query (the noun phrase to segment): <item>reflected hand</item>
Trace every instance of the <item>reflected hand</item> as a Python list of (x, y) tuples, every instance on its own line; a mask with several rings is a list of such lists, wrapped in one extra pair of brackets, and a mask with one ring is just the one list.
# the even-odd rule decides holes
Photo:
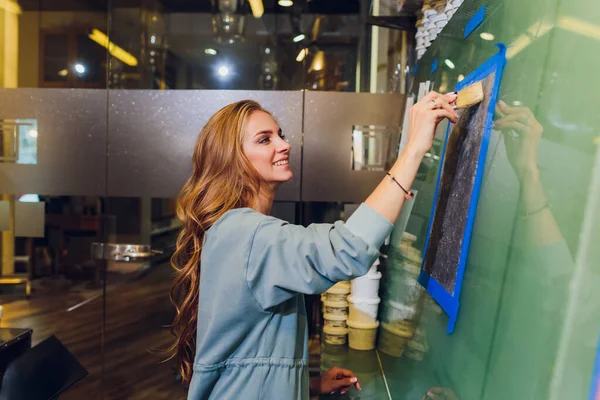
[(498, 101), (496, 108), (496, 113), (501, 117), (494, 122), (494, 128), (502, 131), (507, 154), (510, 163), (520, 180), (526, 172), (537, 170), (537, 153), (539, 144), (543, 131), (543, 127), (535, 118), (531, 110), (526, 107), (516, 107), (510, 106), (502, 101)]
[(422, 396), (421, 400), (433, 399), (444, 400), (459, 400), (455, 393), (451, 390), (453, 389), (438, 387), (432, 387)]
[(320, 394), (332, 394), (339, 390), (342, 395), (349, 391), (352, 386), (355, 386), (357, 390), (361, 390), (358, 379), (352, 371), (337, 367), (333, 367), (320, 376)]

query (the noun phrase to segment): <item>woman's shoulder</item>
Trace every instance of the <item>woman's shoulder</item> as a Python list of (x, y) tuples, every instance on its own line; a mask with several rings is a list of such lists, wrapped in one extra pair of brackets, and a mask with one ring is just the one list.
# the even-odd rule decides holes
[(263, 214), (251, 208), (237, 208), (228, 211), (216, 221), (209, 231), (210, 232), (234, 231), (238, 232), (255, 231), (259, 224), (265, 220), (274, 218)]

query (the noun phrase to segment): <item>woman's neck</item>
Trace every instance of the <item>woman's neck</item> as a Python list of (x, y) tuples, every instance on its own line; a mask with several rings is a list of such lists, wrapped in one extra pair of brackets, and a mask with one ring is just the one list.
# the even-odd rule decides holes
[(261, 187), (261, 191), (259, 193), (258, 198), (254, 202), (252, 208), (257, 211), (263, 214), (268, 215), (270, 214), (275, 195), (276, 188), (268, 187)]

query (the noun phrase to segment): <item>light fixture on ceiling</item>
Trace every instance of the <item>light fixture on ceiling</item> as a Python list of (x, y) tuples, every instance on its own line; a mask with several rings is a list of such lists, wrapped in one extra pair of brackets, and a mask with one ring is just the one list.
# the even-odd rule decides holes
[(207, 48), (204, 50), (205, 54), (210, 55), (212, 56), (217, 54), (217, 51), (215, 49), (211, 48)]
[(250, 5), (252, 13), (255, 18), (259, 18), (263, 15), (264, 11), (264, 8), (262, 0), (249, 0)]
[(296, 43), (301, 41), (305, 39), (305, 35), (301, 33), (301, 34), (296, 35), (293, 39), (293, 42), (297, 42)]
[(480, 34), (480, 38), (487, 41), (491, 41), (495, 39), (495, 36), (492, 34), (487, 32), (483, 32)]
[(58, 72), (58, 74), (59, 76), (64, 77), (68, 75), (68, 71), (67, 69), (63, 69)]
[(465, 76), (463, 74), (459, 74), (457, 78), (458, 83), (459, 82), (463, 80), (464, 80)]
[(88, 36), (89, 38), (107, 49), (112, 56), (118, 59), (124, 63), (130, 66), (136, 66), (138, 63), (137, 59), (134, 56), (118, 46), (111, 42), (105, 34), (97, 29), (93, 29), (92, 32)]
[(76, 63), (74, 66), (75, 71), (80, 75), (85, 73), (86, 69), (84, 65), (80, 63)]
[(291, 7), (293, 5), (293, 1), (291, 0), (279, 0), (278, 3), (279, 6), (284, 7)]
[(516, 100), (517, 101), (513, 101), (512, 104), (514, 106), (521, 106), (524, 104), (520, 101)]
[(225, 77), (229, 75), (229, 68), (225, 66), (220, 66), (217, 71), (220, 77)]
[(296, 58), (297, 63), (298, 62), (302, 62), (307, 54), (308, 54), (308, 48), (304, 48), (302, 49), (301, 49)]
[(453, 69), (455, 68), (455, 64), (449, 59), (446, 59), (445, 62), (445, 64), (448, 68)]

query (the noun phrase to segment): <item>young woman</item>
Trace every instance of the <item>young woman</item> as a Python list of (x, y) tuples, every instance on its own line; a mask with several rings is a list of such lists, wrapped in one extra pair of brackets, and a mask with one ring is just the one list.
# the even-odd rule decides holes
[(310, 385), (307, 370), (307, 322), (303, 294), (320, 294), (337, 282), (364, 275), (379, 254), (378, 250), (392, 230), (424, 155), (430, 150), (436, 127), (445, 117), (455, 122), (456, 115), (451, 104), (457, 98), (454, 93), (443, 95), (431, 92), (411, 108), (408, 144), (385, 178), (346, 223), (314, 224), (305, 228), (268, 216), (278, 186), (292, 178), (289, 162), (290, 147), (273, 116), (254, 101), (241, 101), (224, 107), (210, 119), (198, 137), (193, 154), (193, 172), (181, 191), (178, 204), (178, 215), (184, 226), (178, 239), (173, 264), (177, 271), (171, 295), (178, 311), (171, 329), (176, 339), (173, 348), (183, 380), (190, 385), (187, 399), (309, 399), (309, 390), (315, 394), (349, 390), (351, 384), (360, 389), (355, 376), (349, 371), (335, 368)]

